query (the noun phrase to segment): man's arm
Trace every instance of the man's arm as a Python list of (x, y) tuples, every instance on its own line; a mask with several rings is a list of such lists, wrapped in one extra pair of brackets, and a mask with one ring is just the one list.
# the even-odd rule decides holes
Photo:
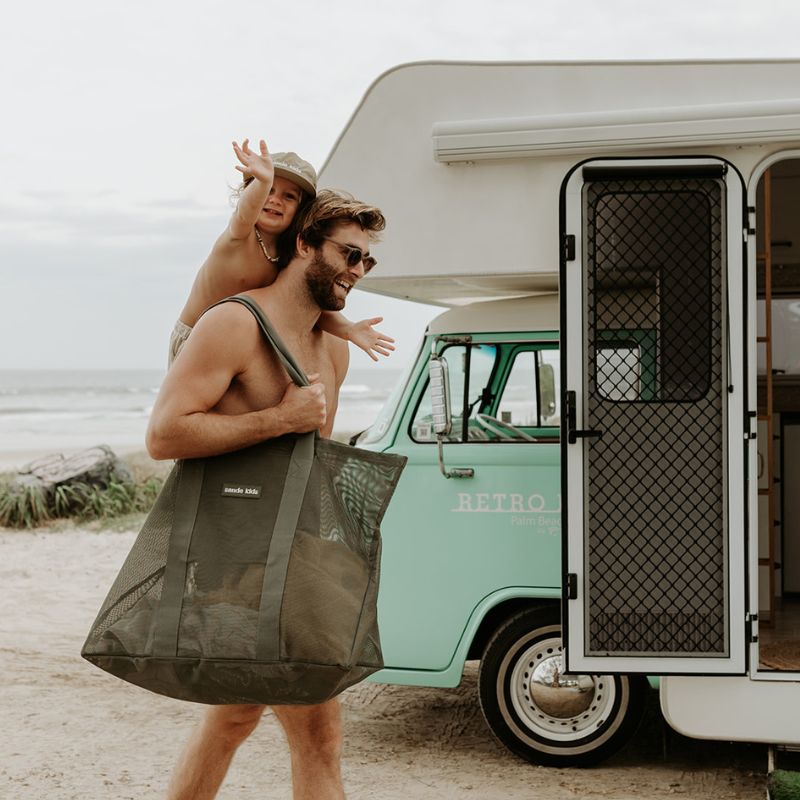
[(343, 340), (353, 342), (375, 361), (379, 360), (376, 352), (388, 357), (394, 349), (394, 339), (373, 328), (382, 321), (382, 317), (371, 318), (354, 323), (349, 320), (340, 312), (328, 311), (323, 311), (317, 325), (323, 330)]
[(224, 304), (208, 311), (199, 321), (163, 382), (151, 416), (146, 437), (147, 450), (154, 459), (196, 458), (226, 453), (287, 433), (313, 431), (326, 423), (326, 404), (324, 388), (318, 383), (299, 388), (290, 382), (277, 406), (239, 414), (223, 414), (214, 410), (228, 390), (232, 380), (245, 372), (257, 354), (260, 337), (250, 312), (236, 304)]
[(270, 193), (274, 179), (274, 168), (264, 140), (259, 143), (260, 155), (251, 151), (248, 144), (249, 140), (245, 139), (241, 147), (233, 141), (233, 148), (241, 166), (237, 165), (236, 169), (244, 174), (253, 175), (254, 179), (241, 193), (237, 207), (230, 221), (228, 231), (233, 240), (245, 239), (251, 234), (260, 213)]

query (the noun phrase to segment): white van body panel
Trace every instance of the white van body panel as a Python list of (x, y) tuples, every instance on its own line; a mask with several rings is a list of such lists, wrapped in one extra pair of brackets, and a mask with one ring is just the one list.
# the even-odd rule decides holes
[(800, 681), (754, 681), (746, 677), (681, 677), (664, 677), (660, 684), (661, 709), (667, 722), (679, 733), (696, 738), (800, 745)]
[(464, 334), (483, 333), (500, 333), (524, 331), (557, 331), (559, 327), (559, 302), (558, 295), (552, 294), (536, 297), (526, 297), (482, 302), (453, 308), (441, 314), (429, 323), (428, 333), (439, 335), (454, 333)]
[[(380, 264), (359, 286), (389, 296), (453, 305), (481, 299), (557, 290), (559, 255), (559, 195), (564, 177), (574, 165), (590, 157), (618, 155), (659, 156), (687, 154), (717, 156), (733, 162), (746, 179), (754, 166), (772, 153), (800, 143), (800, 61), (764, 61), (479, 63), (412, 63), (392, 69), (373, 82), (339, 138), (321, 172), (320, 185), (343, 188), (384, 210), (388, 222), (385, 240), (373, 247)], [(472, 138), (463, 154), (447, 156), (442, 147), (452, 137)], [(539, 148), (531, 147), (530, 139), (539, 136)]]

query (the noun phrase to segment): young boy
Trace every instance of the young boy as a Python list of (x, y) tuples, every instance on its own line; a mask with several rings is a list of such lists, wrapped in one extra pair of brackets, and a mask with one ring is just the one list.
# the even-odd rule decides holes
[[(260, 154), (253, 152), (246, 138), (240, 146), (233, 141), (233, 149), (240, 163), (235, 168), (244, 175), (244, 186), (240, 189), (237, 206), (226, 230), (220, 235), (196, 277), (188, 299), (173, 330), (170, 342), (169, 364), (174, 360), (200, 316), (210, 306), (225, 297), (272, 284), (280, 270), (294, 255), (297, 213), (316, 196), (316, 172), (312, 166), (292, 152), (269, 154), (264, 140), (260, 140)], [(318, 324), (323, 330), (357, 345), (377, 362), (377, 353), (388, 356), (393, 349), (393, 339), (372, 328), (383, 319), (377, 317), (353, 323), (337, 312), (323, 312)]]

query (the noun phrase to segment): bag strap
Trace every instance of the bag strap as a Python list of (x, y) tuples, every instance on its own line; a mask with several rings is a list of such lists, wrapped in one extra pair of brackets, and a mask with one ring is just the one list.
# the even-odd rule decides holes
[(227, 302), (237, 302), (249, 309), (258, 323), (265, 337), (272, 347), (285, 369), (295, 384), (302, 387), (310, 385), (308, 379), (274, 328), (261, 307), (249, 296), (241, 294), (226, 298), (211, 306), (218, 305)]
[[(278, 662), (281, 657), (280, 623), (283, 598), (292, 546), (298, 521), (314, 461), (315, 447), (319, 434), (318, 430), (311, 434), (298, 435), (295, 440), (284, 486), (278, 508), (262, 582), (262, 590), (259, 608), (255, 655), (257, 660), (267, 662)], [(253, 313), (265, 337), (272, 346), (288, 374), (298, 386), (308, 386), (309, 382), (259, 305), (248, 295), (236, 295), (220, 302), (231, 301), (241, 303)]]

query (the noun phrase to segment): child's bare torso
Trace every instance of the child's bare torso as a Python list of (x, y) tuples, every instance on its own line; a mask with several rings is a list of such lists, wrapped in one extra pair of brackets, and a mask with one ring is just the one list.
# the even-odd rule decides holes
[(201, 315), (211, 305), (226, 297), (271, 284), (277, 275), (277, 267), (267, 259), (256, 237), (255, 230), (244, 240), (233, 240), (227, 230), (220, 236), (196, 277), (187, 301), (180, 315), (180, 320), (190, 327), (194, 326)]

